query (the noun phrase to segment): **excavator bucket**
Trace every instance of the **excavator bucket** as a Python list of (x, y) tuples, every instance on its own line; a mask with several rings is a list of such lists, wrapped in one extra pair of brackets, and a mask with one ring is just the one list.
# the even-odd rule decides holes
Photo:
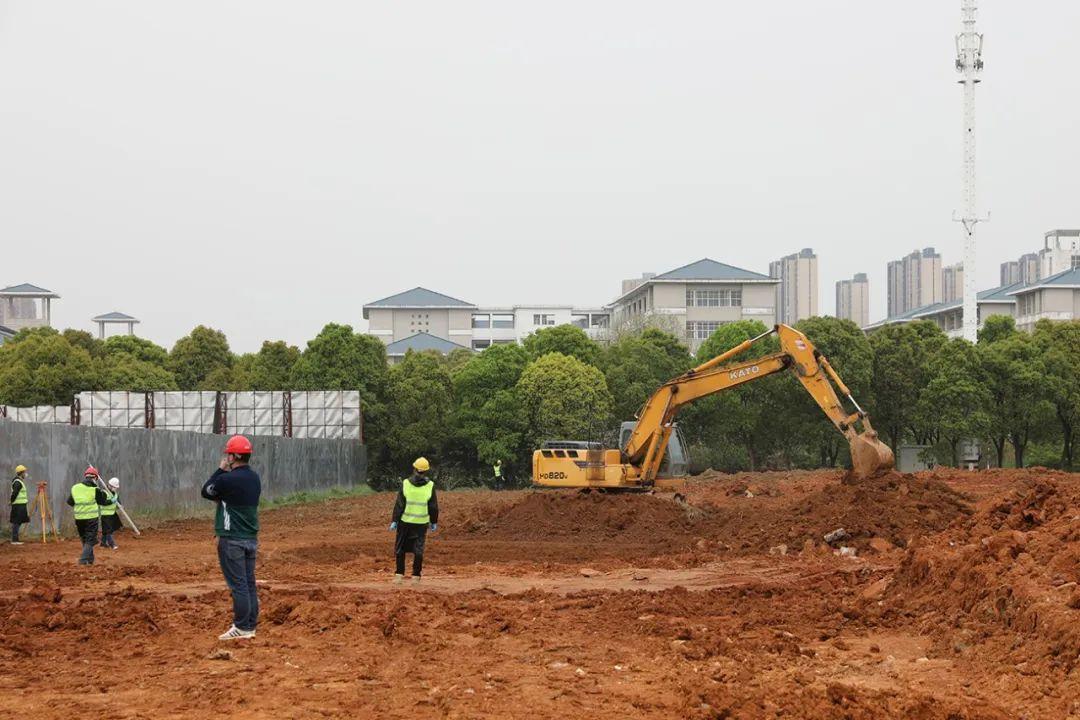
[(850, 452), (854, 474), (857, 479), (866, 479), (893, 468), (895, 464), (894, 455), (890, 447), (879, 440), (876, 431), (869, 430), (850, 438)]

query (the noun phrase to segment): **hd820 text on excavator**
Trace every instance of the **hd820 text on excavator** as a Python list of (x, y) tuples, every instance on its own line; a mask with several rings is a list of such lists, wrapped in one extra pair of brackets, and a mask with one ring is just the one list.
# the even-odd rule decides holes
[[(733, 388), (787, 370), (792, 372), (838, 430), (847, 438), (855, 477), (863, 479), (892, 468), (895, 460), (891, 449), (880, 441), (867, 416), (828, 361), (801, 332), (789, 326), (780, 324), (669, 381), (656, 390), (643, 406), (635, 423), (625, 423), (619, 448), (605, 448), (594, 442), (561, 440), (547, 442), (533, 454), (533, 484), (547, 487), (646, 490), (678, 490), (685, 474), (685, 448), (676, 431), (675, 416), (682, 406), (697, 399)], [(778, 334), (780, 351), (751, 361), (722, 365), (772, 333)], [(847, 413), (837, 393), (838, 388), (855, 409)]]

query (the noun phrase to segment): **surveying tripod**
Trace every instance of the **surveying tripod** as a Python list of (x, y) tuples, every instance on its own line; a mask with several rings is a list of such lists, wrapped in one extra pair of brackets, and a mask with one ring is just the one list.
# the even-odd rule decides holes
[(47, 482), (37, 482), (37, 492), (29, 510), (29, 514), (32, 518), (36, 513), (40, 515), (41, 522), (42, 542), (47, 542), (48, 534), (51, 529), (54, 541), (59, 541), (60, 539), (54, 516), (52, 512), (47, 490)]

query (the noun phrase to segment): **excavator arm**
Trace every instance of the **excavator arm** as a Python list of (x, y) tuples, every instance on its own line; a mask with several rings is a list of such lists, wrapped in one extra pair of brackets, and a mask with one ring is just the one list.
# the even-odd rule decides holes
[[(640, 468), (640, 479), (646, 483), (655, 481), (674, 426), (674, 418), (680, 408), (687, 403), (790, 369), (833, 424), (848, 439), (855, 473), (861, 479), (894, 466), (893, 452), (878, 440), (866, 414), (824, 356), (818, 352), (804, 334), (786, 325), (777, 325), (774, 329), (750, 339), (661, 386), (644, 405), (623, 452), (624, 463)], [(755, 360), (721, 366), (773, 332), (778, 335), (781, 351)], [(845, 411), (836, 391), (837, 387), (855, 407), (852, 413)]]

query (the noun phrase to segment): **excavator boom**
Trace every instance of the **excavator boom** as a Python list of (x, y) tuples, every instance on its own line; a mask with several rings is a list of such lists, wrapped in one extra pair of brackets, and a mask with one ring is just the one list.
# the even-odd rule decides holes
[[(578, 487), (600, 486), (653, 487), (663, 479), (658, 477), (678, 410), (687, 403), (786, 370), (791, 371), (834, 425), (848, 440), (855, 476), (863, 479), (893, 467), (894, 461), (892, 450), (879, 440), (867, 416), (828, 361), (801, 332), (781, 323), (770, 331), (751, 339), (673, 379), (658, 388), (642, 407), (636, 424), (620, 453), (612, 451), (590, 453), (592, 459), (575, 463), (584, 473), (555, 467), (570, 467), (553, 452), (545, 450), (534, 453), (534, 484)], [(780, 351), (754, 360), (722, 365), (772, 333), (778, 334)], [(850, 402), (855, 411), (847, 413), (837, 393), (837, 388)], [(617, 457), (618, 467), (612, 467)]]

